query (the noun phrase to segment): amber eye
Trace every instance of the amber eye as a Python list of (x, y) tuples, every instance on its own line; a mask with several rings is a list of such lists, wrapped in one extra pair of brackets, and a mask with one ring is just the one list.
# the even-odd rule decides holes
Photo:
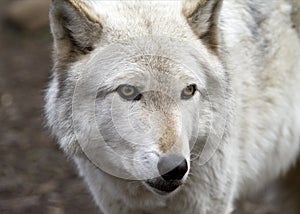
[(181, 99), (187, 100), (188, 99), (189, 99), (194, 96), (194, 95), (196, 91), (196, 86), (197, 85), (193, 84), (188, 86), (182, 90)]
[(141, 95), (137, 89), (136, 88), (136, 87), (129, 85), (120, 85), (117, 89), (118, 94), (123, 98), (127, 100), (139, 100), (141, 99)]

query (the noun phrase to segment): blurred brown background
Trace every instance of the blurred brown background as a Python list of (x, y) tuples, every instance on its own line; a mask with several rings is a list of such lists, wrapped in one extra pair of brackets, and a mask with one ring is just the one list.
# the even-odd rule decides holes
[(82, 182), (76, 174), (72, 162), (67, 160), (60, 151), (44, 126), (43, 117), (43, 98), (51, 68), (51, 37), (48, 25), (48, 0), (0, 0), (0, 214), (20, 213), (53, 214), (68, 214), (97, 213), (97, 210), (90, 196)]
[[(72, 162), (65, 158), (44, 126), (43, 117), (43, 102), (44, 91), (51, 71), (51, 38), (48, 23), (48, 0), (0, 0), (0, 7), (0, 125), (0, 214), (16, 213), (59, 214), (72, 214), (87, 213), (92, 214), (98, 212), (87, 190), (75, 172)], [(242, 214), (300, 214), (300, 166), (291, 170), (287, 176), (270, 184), (266, 189), (252, 199), (240, 203), (241, 209), (235, 213)]]

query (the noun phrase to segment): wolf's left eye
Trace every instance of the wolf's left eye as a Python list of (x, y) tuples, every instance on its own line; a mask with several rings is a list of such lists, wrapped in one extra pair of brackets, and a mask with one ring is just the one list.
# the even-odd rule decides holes
[(139, 100), (141, 99), (141, 95), (137, 89), (136, 88), (136, 87), (129, 85), (120, 85), (117, 89), (118, 94), (123, 98), (130, 101), (133, 100)]
[(189, 99), (194, 96), (195, 93), (197, 89), (195, 84), (192, 84), (183, 89), (181, 95), (181, 99), (182, 99), (186, 100)]

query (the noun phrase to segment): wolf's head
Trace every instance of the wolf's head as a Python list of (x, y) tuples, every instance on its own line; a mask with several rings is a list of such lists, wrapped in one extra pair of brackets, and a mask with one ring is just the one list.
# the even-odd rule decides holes
[(51, 27), (54, 40), (54, 57), (55, 61), (53, 78), (48, 91), (46, 109), (49, 123), (61, 146), (68, 155), (86, 157), (104, 172), (126, 179), (146, 180), (148, 185), (159, 191), (170, 192), (177, 188), (188, 176), (192, 159), (207, 161), (216, 149), (222, 137), (226, 117), (225, 104), (228, 91), (228, 80), (220, 61), (220, 51), (218, 47), (218, 17), (221, 0), (209, 0), (185, 1), (183, 4), (179, 1), (106, 1), (53, 0), (51, 8)]

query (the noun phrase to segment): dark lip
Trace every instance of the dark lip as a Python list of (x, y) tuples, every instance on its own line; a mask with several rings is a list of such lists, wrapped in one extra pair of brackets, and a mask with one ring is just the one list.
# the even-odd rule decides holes
[(161, 195), (165, 195), (174, 191), (180, 186), (182, 185), (182, 182), (180, 181), (175, 180), (173, 181), (166, 181), (161, 178), (154, 178), (156, 179), (151, 179), (146, 181), (147, 184), (151, 187), (152, 187), (155, 192)]

